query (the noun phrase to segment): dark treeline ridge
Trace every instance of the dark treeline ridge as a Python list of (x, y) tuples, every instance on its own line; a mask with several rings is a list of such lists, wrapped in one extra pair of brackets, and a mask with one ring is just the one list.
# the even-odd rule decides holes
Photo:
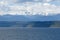
[(0, 21), (0, 27), (60, 27), (60, 21)]

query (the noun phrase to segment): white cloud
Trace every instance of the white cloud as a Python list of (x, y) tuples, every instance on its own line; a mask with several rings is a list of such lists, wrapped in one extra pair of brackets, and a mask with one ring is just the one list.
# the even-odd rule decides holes
[(48, 2), (53, 1), (51, 0), (45, 0)]
[[(18, 12), (20, 12), (17, 14), (21, 14), (20, 11), (23, 13), (25, 12), (29, 12), (33, 14), (32, 15), (41, 13), (41, 15), (45, 14), (43, 15), (49, 15), (49, 13), (52, 14), (50, 13), (55, 14), (60, 13), (59, 9), (60, 11), (60, 7), (58, 6), (52, 5), (47, 3), (41, 4), (43, 3), (29, 3), (28, 5), (24, 6), (25, 5), (20, 6), (16, 6), (10, 7), (11, 9), (11, 11)], [(58, 9), (58, 7), (59, 7), (59, 8)]]
[(53, 0), (43, 0), (43, 2), (51, 2)]
[[(10, 5), (9, 2), (5, 1), (7, 2), (3, 1), (2, 1), (1, 0), (0, 5), (6, 5), (4, 6), (9, 7), (8, 11), (7, 11), (1, 10), (5, 7), (1, 8), (0, 9), (0, 15), (9, 14), (14, 15), (18, 14), (19, 15), (27, 15), (25, 14), (34, 15), (38, 14), (41, 15), (54, 15), (60, 13), (59, 9), (60, 11), (60, 6), (57, 6), (53, 4), (46, 3), (34, 2), (26, 2), (21, 4), (23, 5), (19, 4), (21, 5), (13, 4), (15, 5)], [(44, 1), (50, 2), (52, 0), (46, 0)], [(12, 2), (17, 2), (13, 0)], [(6, 8), (4, 9), (6, 10)], [(10, 6), (7, 6), (8, 5)]]
[(33, 0), (36, 1), (40, 1), (38, 0)]
[(3, 15), (4, 12), (2, 11), (0, 11), (0, 15)]
[(0, 1), (0, 3), (1, 7), (3, 5), (8, 5), (8, 2), (6, 1)]
[(36, 2), (40, 2), (38, 1), (43, 2), (50, 2), (54, 0), (33, 0)]

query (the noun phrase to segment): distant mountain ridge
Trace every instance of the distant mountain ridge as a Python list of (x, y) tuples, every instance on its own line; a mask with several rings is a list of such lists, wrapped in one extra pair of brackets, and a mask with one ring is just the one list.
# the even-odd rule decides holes
[(35, 15), (31, 16), (33, 15), (6, 15), (0, 16), (0, 21), (60, 21), (60, 14), (57, 15), (49, 16)]

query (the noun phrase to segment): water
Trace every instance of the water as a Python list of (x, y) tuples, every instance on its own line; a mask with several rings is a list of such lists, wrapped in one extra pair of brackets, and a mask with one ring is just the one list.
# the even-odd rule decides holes
[(8, 27), (4, 28), (0, 28), (0, 40), (60, 40), (60, 28), (19, 28), (15, 27), (17, 28), (13, 27), (8, 28), (10, 27), (6, 28)]

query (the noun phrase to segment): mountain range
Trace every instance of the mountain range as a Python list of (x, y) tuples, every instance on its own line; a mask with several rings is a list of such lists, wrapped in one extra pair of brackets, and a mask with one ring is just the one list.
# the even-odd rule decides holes
[(7, 15), (0, 16), (0, 21), (60, 21), (60, 14), (47, 16), (39, 15), (11, 15), (7, 14)]

